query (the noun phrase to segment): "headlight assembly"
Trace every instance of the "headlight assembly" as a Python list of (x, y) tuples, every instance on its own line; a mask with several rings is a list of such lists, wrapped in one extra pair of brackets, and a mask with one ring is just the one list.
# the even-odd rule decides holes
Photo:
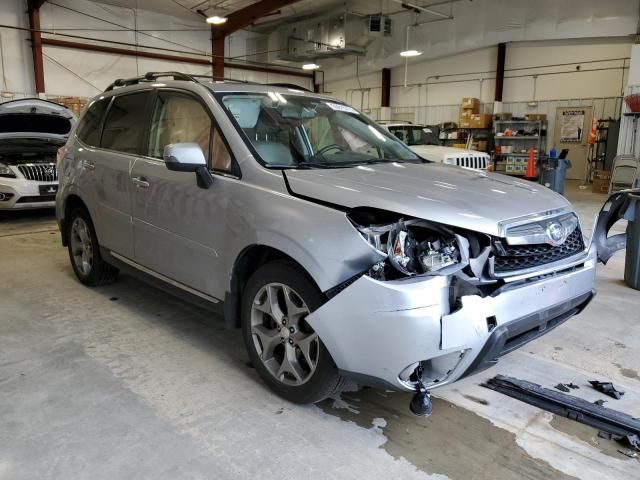
[(362, 225), (358, 222), (366, 219), (357, 213), (349, 217), (355, 227), (371, 246), (386, 258), (374, 266), (370, 273), (375, 277), (382, 279), (389, 279), (421, 275), (446, 275), (454, 273), (464, 268), (469, 262), (469, 244), (466, 239), (445, 226), (434, 224), (420, 219), (400, 219), (385, 224)]
[(16, 176), (10, 168), (6, 164), (0, 163), (0, 177), (11, 178), (16, 178)]

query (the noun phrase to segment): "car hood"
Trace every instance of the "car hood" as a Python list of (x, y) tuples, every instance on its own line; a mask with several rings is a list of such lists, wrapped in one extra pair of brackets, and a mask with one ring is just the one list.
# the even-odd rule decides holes
[(350, 208), (357, 207), (372, 207), (494, 235), (500, 235), (499, 222), (557, 209), (572, 210), (570, 203), (562, 196), (538, 184), (497, 174), (473, 171), (440, 164), (389, 163), (345, 168), (314, 170), (288, 170), (284, 174), (292, 193), (310, 199)]
[(9, 139), (50, 139), (54, 141), (66, 140), (76, 121), (75, 115), (67, 108), (62, 105), (53, 102), (35, 98), (29, 98), (5, 102), (0, 104), (0, 140)]

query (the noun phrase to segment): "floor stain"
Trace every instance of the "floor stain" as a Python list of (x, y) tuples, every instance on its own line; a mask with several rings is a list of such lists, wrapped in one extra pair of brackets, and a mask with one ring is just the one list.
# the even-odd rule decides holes
[(495, 426), (475, 413), (433, 396), (433, 415), (428, 418), (413, 417), (408, 408), (411, 394), (395, 392), (385, 394), (386, 398), (381, 397), (374, 388), (360, 391), (341, 394), (343, 401), (350, 404), (358, 403), (359, 415), (343, 408), (339, 409), (334, 408), (334, 400), (327, 400), (319, 404), (323, 411), (368, 429), (377, 427), (388, 440), (380, 447), (396, 458), (403, 457), (417, 468), (429, 474), (443, 474), (454, 480), (496, 480), (534, 480), (546, 479), (563, 480), (575, 478), (564, 474), (543, 461), (530, 456), (516, 442), (515, 434)]
[(563, 351), (563, 347), (558, 346), (554, 346), (554, 350), (559, 351)]
[(550, 426), (559, 431), (576, 438), (596, 448), (606, 455), (618, 459), (622, 459), (625, 457), (618, 451), (622, 446), (614, 440), (605, 439), (598, 436), (598, 431), (594, 428), (567, 418), (554, 415), (550, 422)]
[(466, 398), (472, 401), (482, 405), (489, 405), (489, 402), (485, 399), (484, 399), (470, 395), (466, 395), (465, 393), (464, 398)]
[(621, 364), (617, 363), (614, 362), (613, 365), (617, 367), (622, 375), (625, 377), (633, 379), (640, 380), (640, 376), (638, 372), (635, 370), (623, 367)]

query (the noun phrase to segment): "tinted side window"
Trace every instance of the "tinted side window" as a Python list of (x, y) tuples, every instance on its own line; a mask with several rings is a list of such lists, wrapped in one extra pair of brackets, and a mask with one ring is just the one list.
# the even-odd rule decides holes
[(103, 131), (101, 144), (102, 148), (110, 149), (128, 153), (139, 153), (141, 139), (144, 134), (147, 120), (146, 115), (146, 107), (148, 96), (148, 92), (137, 93), (120, 96), (115, 98), (108, 112)]
[(212, 122), (205, 108), (194, 98), (187, 95), (171, 92), (159, 92), (153, 114), (149, 137), (148, 156), (162, 159), (164, 148), (167, 144), (182, 143), (195, 143), (199, 144), (206, 158), (209, 159), (210, 146), (212, 129)]
[(111, 98), (106, 98), (92, 103), (84, 114), (78, 125), (76, 132), (77, 137), (85, 144), (96, 147), (99, 145), (100, 135), (100, 130), (103, 118)]

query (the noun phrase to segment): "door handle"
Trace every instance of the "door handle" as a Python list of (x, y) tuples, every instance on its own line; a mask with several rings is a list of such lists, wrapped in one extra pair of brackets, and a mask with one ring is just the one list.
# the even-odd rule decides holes
[(135, 186), (139, 188), (149, 188), (150, 184), (144, 177), (134, 177), (133, 176), (132, 181)]
[(95, 170), (95, 166), (94, 162), (87, 160), (82, 160), (81, 163), (82, 168), (88, 170)]

